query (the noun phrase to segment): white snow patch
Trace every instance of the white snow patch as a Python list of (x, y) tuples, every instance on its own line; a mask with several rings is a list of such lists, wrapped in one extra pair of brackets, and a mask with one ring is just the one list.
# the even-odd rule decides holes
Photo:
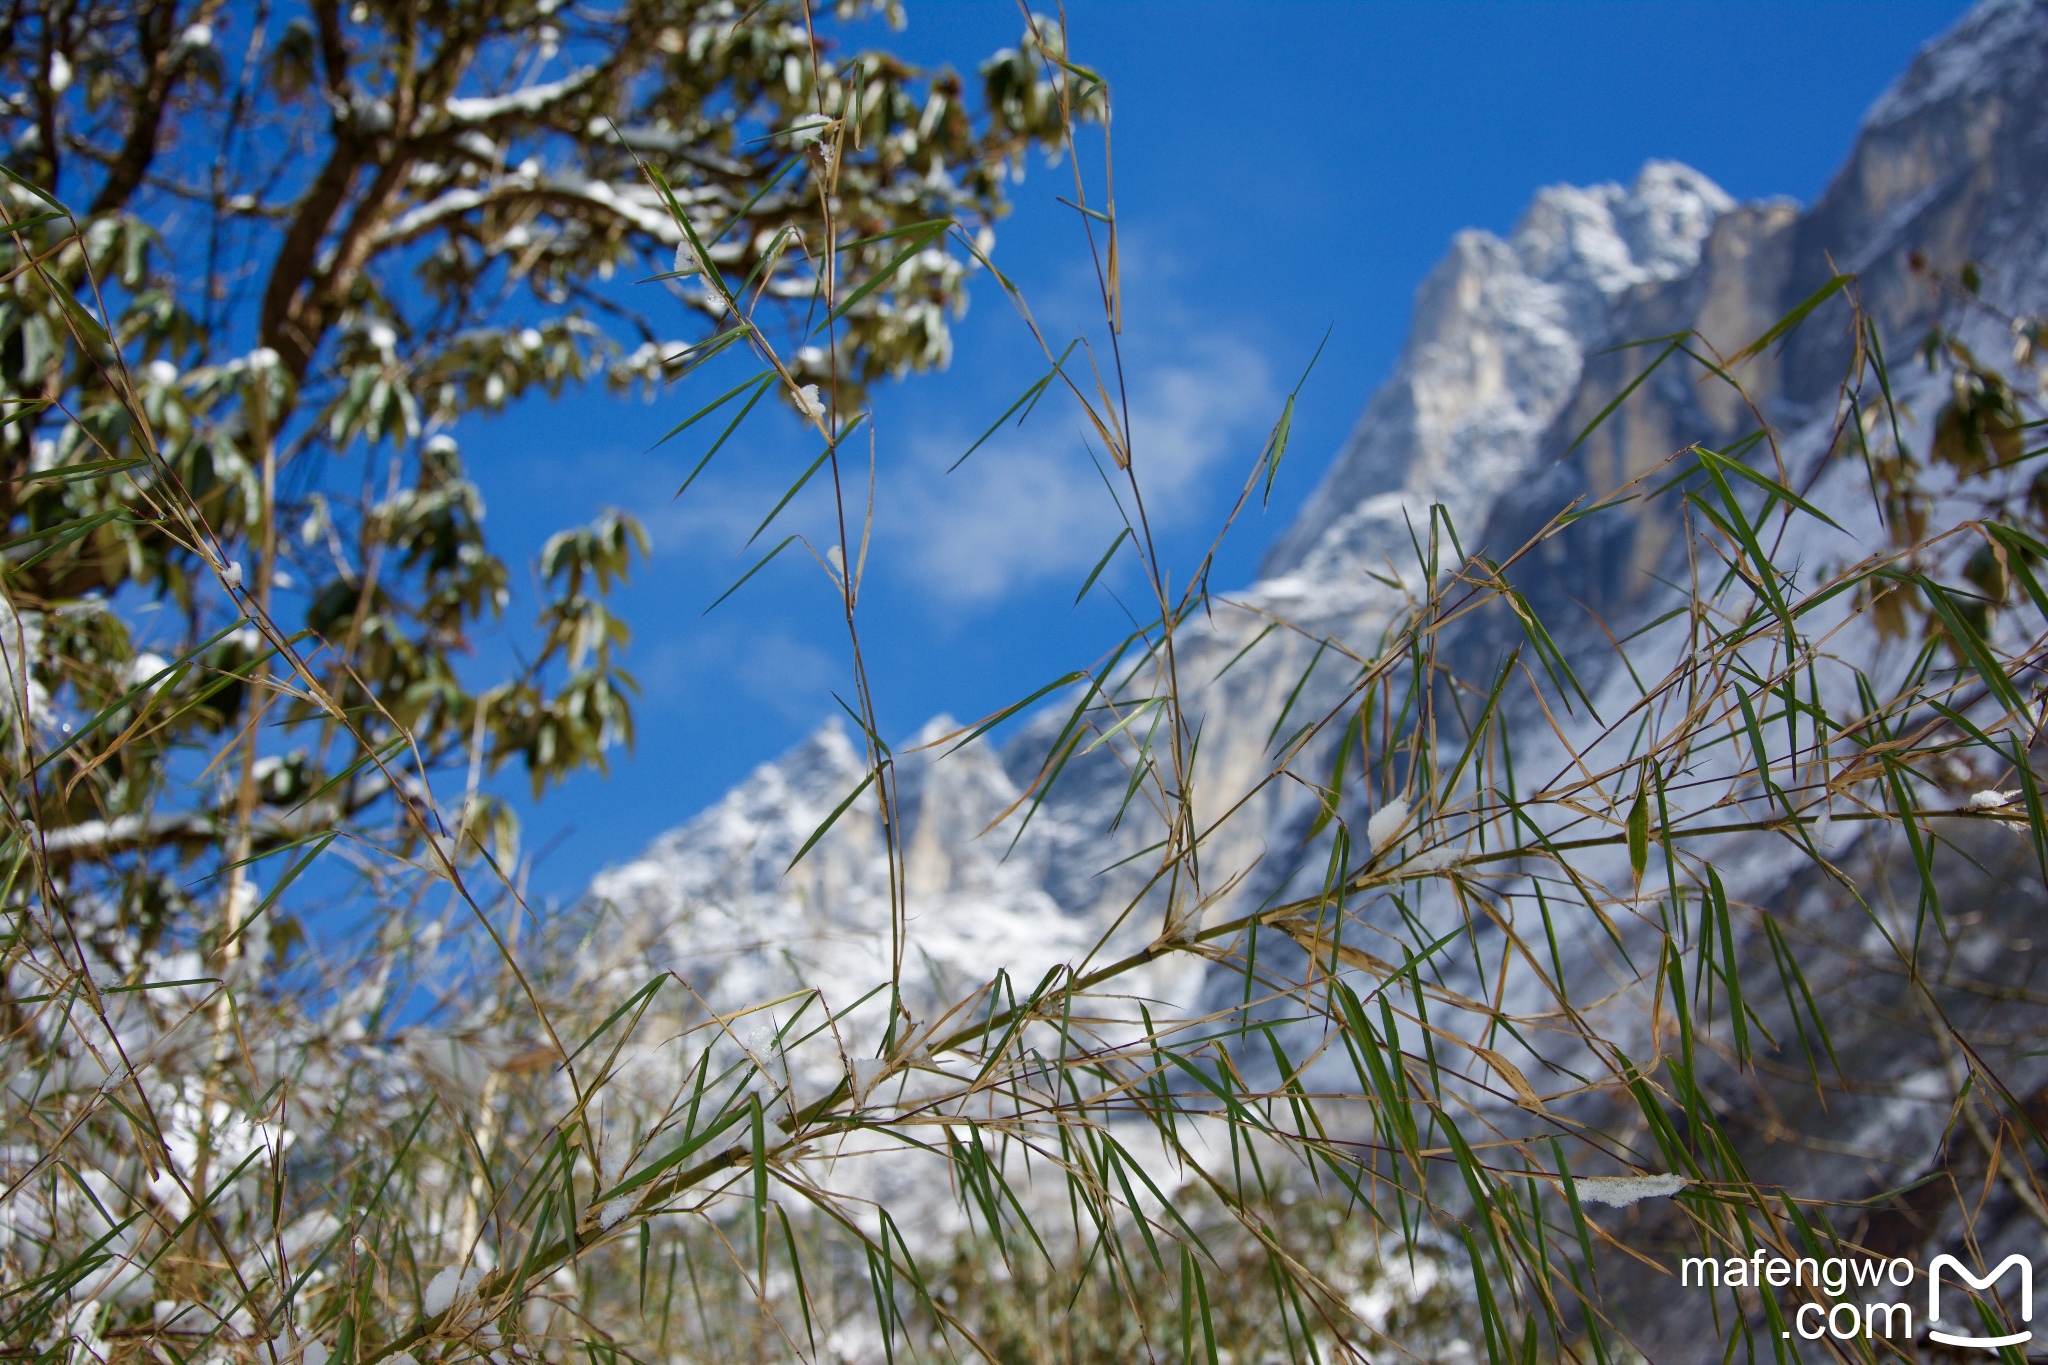
[(1403, 797), (1395, 796), (1382, 805), (1368, 820), (1367, 835), (1369, 845), (1375, 854), (1395, 842), (1408, 825), (1411, 810)]
[(459, 1300), (474, 1293), (482, 1282), (483, 1272), (476, 1268), (462, 1270), (454, 1265), (445, 1268), (430, 1281), (423, 1295), (422, 1306), (426, 1315), (431, 1317), (442, 1313)]
[(1668, 1198), (1678, 1193), (1693, 1183), (1689, 1178), (1670, 1174), (1654, 1174), (1635, 1176), (1575, 1177), (1574, 1183), (1581, 1203), (1590, 1202), (1616, 1207), (1625, 1207), (1649, 1198)]

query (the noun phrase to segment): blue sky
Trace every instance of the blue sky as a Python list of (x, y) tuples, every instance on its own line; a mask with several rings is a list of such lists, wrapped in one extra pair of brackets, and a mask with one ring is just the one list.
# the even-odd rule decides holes
[[(1957, 0), (1860, 0), (1856, 3), (1148, 3), (1071, 2), (1071, 51), (1111, 81), (1134, 425), (1164, 543), (1181, 567), (1196, 561), (1308, 356), (1328, 330), (1330, 343), (1305, 390), (1270, 511), (1242, 522), (1214, 580), (1219, 589), (1251, 580), (1260, 554), (1307, 495), (1401, 346), (1415, 287), (1460, 227), (1507, 231), (1539, 186), (1630, 179), (1646, 158), (1684, 160), (1740, 198), (1816, 196), (1848, 148), (1862, 112), (1918, 49), (1964, 12)], [(702, 443), (649, 447), (715, 390), (709, 378), (650, 404), (588, 394), (464, 424), (456, 433), (489, 501), (494, 543), (516, 563), (529, 562), (548, 532), (617, 504), (648, 522), (656, 550), (619, 607), (636, 632), (628, 663), (643, 684), (636, 751), (534, 803), (509, 779), (540, 861), (532, 887), (561, 896), (691, 815), (832, 714), (848, 677), (846, 640), (830, 585), (817, 567), (788, 554), (707, 617), (702, 610), (749, 564), (740, 543), (814, 452), (784, 413), (756, 419), (684, 499), (671, 497)], [(1099, 590), (1076, 609), (1073, 596), (1118, 525), (1066, 408), (1047, 401), (1021, 431), (1006, 431), (950, 477), (942, 472), (1045, 367), (992, 282), (980, 281), (951, 369), (884, 391), (876, 406), (878, 509), (862, 630), (885, 730), (906, 735), (936, 712), (980, 716), (1095, 656), (1123, 631), (1113, 600)], [(1071, 186), (1069, 171), (1034, 162), (998, 235), (996, 259), (1050, 324), (1087, 318), (1093, 281), (1075, 214), (1052, 201)], [(908, 1), (909, 29), (869, 36), (916, 62), (964, 69), (1017, 38), (1021, 19), (1007, 0)], [(796, 527), (822, 510), (797, 504)]]

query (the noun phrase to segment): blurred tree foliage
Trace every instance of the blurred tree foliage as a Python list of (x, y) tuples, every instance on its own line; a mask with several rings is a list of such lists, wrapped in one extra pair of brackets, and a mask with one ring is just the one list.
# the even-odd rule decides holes
[[(508, 605), (509, 568), (486, 540), (483, 504), (446, 429), (467, 413), (590, 381), (643, 392), (679, 379), (735, 338), (734, 308), (801, 335), (872, 279), (877, 285), (796, 354), (795, 371), (844, 408), (877, 380), (945, 363), (969, 268), (922, 225), (945, 219), (983, 229), (1003, 211), (1006, 175), (1035, 144), (1059, 145), (1061, 68), (1033, 37), (982, 64), (979, 85), (833, 41), (875, 14), (853, 4), (822, 18), (787, 0), (425, 0), (10, 0), (0, 6), (0, 125), (9, 180), (0, 190), (0, 457), (3, 461), (7, 794), (74, 906), (99, 906), (108, 943), (203, 928), (217, 954), (259, 913), (245, 859), (382, 821), (417, 853), (403, 809), (442, 773), (467, 774), (469, 798), (437, 857), (510, 852), (512, 823), (477, 787), (479, 774), (517, 762), (538, 791), (631, 738), (633, 680), (619, 665), (626, 629), (604, 603), (646, 541), (623, 512), (554, 537), (540, 555), (539, 642), (515, 674), (480, 687), (456, 665), (476, 629)], [(725, 280), (712, 288), (647, 172), (670, 186)], [(287, 638), (251, 624), (258, 606), (304, 630)], [(353, 721), (320, 716), (323, 690)]]

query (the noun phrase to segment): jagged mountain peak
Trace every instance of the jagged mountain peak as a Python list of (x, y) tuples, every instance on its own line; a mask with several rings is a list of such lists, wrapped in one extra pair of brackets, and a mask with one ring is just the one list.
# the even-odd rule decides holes
[[(1178, 666), (1203, 742), (1192, 779), (1205, 829), (1201, 912), (1225, 915), (1319, 891), (1331, 851), (1319, 788), (1267, 782), (1279, 723), (1345, 703), (1343, 666), (1314, 669), (1327, 639), (1368, 650), (1404, 595), (1371, 574), (1416, 574), (1408, 539), (1438, 502), (1452, 510), (1466, 549), (1514, 547), (1571, 498), (1600, 498), (1700, 436), (1763, 418), (1777, 428), (1800, 487), (1852, 529), (1870, 522), (1861, 469), (1828, 459), (1845, 332), (1825, 316), (1743, 370), (1758, 406), (1727, 404), (1676, 365), (1644, 382), (1593, 440), (1574, 439), (1641, 372), (1632, 353), (1596, 354), (1615, 341), (1694, 330), (1722, 349), (1742, 346), (1844, 267), (1860, 271), (1860, 294), (1899, 355), (1923, 334), (1933, 291), (1909, 262), (1922, 252), (1945, 268), (1969, 259), (2021, 310), (2048, 308), (2048, 0), (1986, 0), (1877, 101), (1842, 171), (1809, 212), (1786, 201), (1740, 206), (1703, 174), (1673, 162), (1650, 161), (1630, 183), (1543, 188), (1509, 234), (1464, 231), (1419, 288), (1407, 347), (1256, 585), (1181, 633)], [(1099, 951), (1115, 956), (1161, 932), (1167, 896), (1148, 885), (1157, 814), (1129, 801), (1128, 748), (1076, 753), (1042, 806), (1024, 798), (1044, 759), (1068, 740), (1066, 707), (1026, 717), (1004, 763), (983, 739), (955, 748), (953, 719), (938, 716), (895, 752), (908, 992), (930, 999), (1005, 971), (1019, 985)], [(606, 962), (636, 986), (650, 965), (674, 968), (709, 1002), (728, 1007), (816, 984), (839, 1007), (890, 979), (893, 912), (880, 804), (866, 788), (792, 873), (795, 851), (867, 775), (860, 744), (834, 721), (594, 888), (627, 931), (605, 938)], [(1578, 522), (1512, 568), (1546, 622), (1648, 620), (1681, 541), (1649, 511), (1614, 512)], [(1793, 1156), (1770, 1135), (1749, 1155), (1819, 1197), (1863, 1202), (1908, 1183), (1944, 1138), (1942, 1107), (1904, 1117), (1883, 1098), (1845, 1099), (1835, 1122), (1874, 1157)], [(1244, 980), (1191, 955), (1167, 955), (1121, 985), (1185, 1016), (1236, 1007)], [(1841, 1056), (1874, 1072), (1932, 1071), (1939, 1061), (1875, 1008), (1842, 1017)], [(1728, 867), (1728, 897), (1802, 916), (1826, 897), (1790, 876), (1784, 850)], [(1703, 1320), (1704, 1298), (1638, 1323), (1652, 1359), (1719, 1360), (1725, 1330)], [(1583, 657), (1569, 629), (1555, 635), (1608, 715), (1629, 710), (1634, 674)], [(1539, 772), (1563, 767), (1544, 719), (1509, 716), (1520, 765)], [(1942, 403), (1935, 376), (1895, 367), (1905, 405), (1929, 417)], [(1491, 665), (1481, 617), (1439, 645)], [(1815, 988), (1848, 990), (1855, 967), (1822, 960)], [(1307, 627), (1240, 654), (1272, 624), (1270, 612)], [(2006, 941), (2019, 973), (2040, 971), (2042, 950)], [(2003, 322), (1978, 318), (1970, 344), (2001, 342)], [(1371, 813), (1354, 787), (1342, 816), (1358, 831)], [(1631, 646), (1638, 664), (1669, 640), (1647, 634)], [(1596, 930), (1564, 920), (1565, 942), (1597, 942)], [(1837, 647), (1877, 657), (1877, 645), (1843, 636)], [(1571, 971), (1606, 971), (1590, 952)]]
[(1926, 44), (1906, 72), (1873, 105), (1863, 121), (1865, 133), (1902, 122), (1935, 105), (1951, 105), (2033, 82), (2048, 68), (2048, 4), (2040, 0), (1982, 0), (1951, 30)]
[(1645, 164), (1630, 187), (1609, 182), (1586, 187), (1555, 185), (1540, 190), (1508, 239), (1525, 273), (1549, 283), (1578, 282), (1607, 297), (1646, 281), (1675, 278), (1692, 268), (1714, 219), (1734, 206), (1736, 202), (1708, 177), (1676, 161), (1654, 160)]
[(1264, 593), (1297, 607), (1315, 600), (1324, 586), (1338, 587), (1340, 610), (1356, 610), (1355, 592), (1387, 545), (1401, 543), (1408, 523), (1425, 523), (1431, 503), (1444, 503), (1460, 526), (1476, 526), (1525, 468), (1539, 440), (1579, 381), (1586, 352), (1608, 336), (1616, 299), (1635, 288), (1679, 278), (1694, 269), (1715, 222), (1735, 202), (1705, 175), (1673, 161), (1650, 161), (1631, 185), (1553, 186), (1540, 191), (1507, 240), (1480, 230), (1463, 231), (1418, 290), (1410, 337), (1391, 377), (1373, 398), (1328, 474), (1266, 559)]
[(610, 907), (616, 931), (592, 937), (583, 975), (638, 983), (650, 968), (675, 970), (706, 1001), (733, 1006), (816, 986), (836, 1008), (860, 998), (890, 976), (894, 915), (915, 928), (918, 996), (982, 977), (992, 961), (1038, 970), (1080, 954), (1098, 931), (1086, 917), (1071, 914), (1042, 887), (1054, 819), (1024, 829), (1018, 790), (987, 740), (949, 741), (961, 727), (940, 714), (894, 750), (892, 791), (901, 825), (900, 862), (891, 870), (882, 800), (867, 779), (868, 758), (836, 717), (777, 759), (763, 764), (711, 809), (654, 842), (641, 857), (604, 873), (592, 884), (592, 899)]
[[(1631, 185), (1557, 186), (1541, 191), (1510, 237), (1464, 232), (1420, 291), (1415, 333), (1396, 376), (1375, 401), (1317, 501), (1328, 506), (1351, 499), (1295, 579), (1325, 612), (1363, 609), (1346, 591), (1360, 589), (1390, 611), (1400, 596), (1359, 571), (1360, 556), (1410, 509), (1424, 521), (1430, 501), (1456, 502), (1462, 522), (1479, 523), (1573, 386), (1616, 296), (1684, 273), (1713, 222), (1733, 202), (1706, 177), (1674, 162), (1650, 162)], [(628, 932), (606, 938), (604, 961), (641, 974), (648, 965), (678, 967), (704, 997), (734, 1003), (817, 984), (838, 1001), (856, 998), (888, 975), (892, 882), (879, 795), (870, 787), (834, 816), (868, 772), (862, 744), (834, 717), (777, 761), (762, 765), (715, 806), (593, 884), (594, 898), (615, 905)], [(1016, 976), (1083, 955), (1126, 903), (1129, 887), (1099, 874), (1129, 852), (1102, 841), (1124, 803), (1124, 779), (1104, 750), (1071, 774), (1062, 800), (1034, 810), (988, 742), (946, 743), (959, 725), (942, 714), (893, 752), (902, 863), (894, 871), (932, 972), (966, 978), (1006, 965)], [(1381, 498), (1348, 494), (1346, 480), (1387, 487)], [(798, 854), (828, 820), (833, 826), (799, 861)]]

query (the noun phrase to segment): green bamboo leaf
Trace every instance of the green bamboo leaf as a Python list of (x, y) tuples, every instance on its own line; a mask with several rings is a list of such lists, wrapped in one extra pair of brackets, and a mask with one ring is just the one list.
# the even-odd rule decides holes
[(1268, 437), (1260, 457), (1266, 471), (1261, 505), (1269, 505), (1273, 486), (1289, 441), (1296, 403), (1300, 393), (1325, 348), (1334, 328), (1327, 330), (1297, 382), (1286, 398), (1281, 413)]
[(1076, 670), (1064, 674), (1039, 688), (1024, 698), (1001, 709), (981, 721), (947, 751), (954, 752), (1049, 694), (1089, 677), (1086, 673)]
[(920, 232), (935, 226), (944, 227), (956, 226), (951, 220), (932, 219), (922, 220), (851, 240), (838, 247), (839, 252)]
[(906, 263), (952, 227), (951, 220), (936, 220), (919, 226), (924, 229), (884, 267), (865, 281), (812, 330), (812, 334), (829, 327), (870, 294), (887, 282)]
[(38, 270), (39, 279), (70, 323), (80, 343), (89, 348), (112, 350), (111, 341), (105, 329), (91, 311), (76, 298), (67, 284), (47, 270)]
[[(802, 1311), (807, 1339), (814, 1356), (817, 1352), (811, 1302), (794, 1233), (786, 1210), (778, 1203), (776, 1208), (796, 1288), (796, 1296)], [(643, 1240), (642, 1300), (644, 1305), (644, 1253), (645, 1241)], [(643, 1224), (642, 1231), (644, 1236), (647, 1227)]]
[(708, 240), (712, 244), (718, 242), (736, 225), (745, 220), (748, 214), (786, 173), (804, 160), (804, 153), (798, 152), (786, 158), (764, 181), (761, 186), (749, 199), (712, 233)]
[(96, 462), (82, 465), (64, 466), (24, 476), (22, 481), (25, 485), (49, 482), (69, 482), (109, 476), (149, 464), (146, 458), (131, 458)]
[(1494, 719), (1505, 687), (1519, 658), (1520, 646), (1514, 646), (1509, 652), (1497, 674), (1486, 703), (1474, 724), (1470, 727), (1466, 744), (1457, 759), (1440, 785), (1439, 805), (1445, 805), (1450, 801), (1459, 779), (1485, 737)]
[(1341, 806), (1348, 759), (1354, 745), (1362, 743), (1365, 708), (1361, 707), (1354, 712), (1341, 737), (1333, 763), (1330, 782), (1324, 792), (1320, 810), (1306, 837), (1312, 839), (1331, 823)]
[(0, 176), (4, 176), (10, 181), (59, 211), (68, 213), (63, 204), (49, 193), (4, 164), (0, 164)]
[(20, 233), (53, 221), (67, 221), (70, 216), (68, 212), (52, 211), (32, 215), (19, 219), (0, 221), (0, 229), (10, 233)]
[[(1198, 1310), (1206, 1365), (1219, 1365), (1220, 1358), (1209, 1295), (1203, 1270), (1192, 1254), (1183, 1247), (1182, 1260), (1183, 1290), (1182, 1306), (1184, 1346), (1192, 1346), (1192, 1334), (1189, 1321), (1191, 1307)], [(1193, 1289), (1193, 1305), (1189, 1305), (1189, 1286)]]
[(1639, 890), (1646, 869), (1649, 844), (1649, 807), (1647, 790), (1639, 790), (1627, 816), (1626, 827), (1629, 858), (1636, 885)]
[(1054, 196), (1057, 202), (1078, 212), (1091, 219), (1107, 224), (1113, 225), (1113, 219), (1107, 214), (1061, 196)]
[(89, 517), (72, 519), (10, 540), (0, 545), (0, 554), (55, 536), (56, 540), (28, 559), (6, 566), (12, 571), (18, 571), (28, 567), (47, 555), (123, 515), (125, 509), (113, 508)]
[(2021, 529), (1996, 522), (1985, 522), (1985, 530), (2005, 552), (2008, 571), (2019, 581), (2036, 608), (2044, 617), (2048, 617), (2048, 594), (2031, 567), (2034, 561), (2048, 557), (2048, 547)]
[(1021, 408), (1023, 412), (1018, 419), (1019, 426), (1026, 420), (1042, 395), (1059, 374), (1065, 362), (1079, 342), (1078, 338), (1069, 343), (1049, 371), (1026, 390), (947, 470), (949, 474), (959, 467), (1000, 429), (1009, 418)]
[(1720, 964), (1722, 980), (1727, 992), (1733, 1045), (1738, 1065), (1748, 1066), (1751, 1054), (1748, 1031), (1748, 1010), (1741, 983), (1740, 966), (1735, 949), (1732, 915), (1725, 890), (1717, 871), (1709, 866), (1709, 901), (1713, 907), (1720, 947)]
[(1974, 624), (1956, 608), (1952, 592), (1922, 574), (1916, 573), (1905, 577), (1920, 586), (1943, 623), (1958, 652), (1982, 678), (1993, 693), (2008, 709), (2019, 709), (2026, 703)]
[(1116, 537), (1094, 566), (1074, 600), (1074, 604), (1078, 605), (1103, 571), (1126, 538), (1132, 536), (1131, 530), (1127, 525)]
[[(683, 364), (683, 368), (671, 377), (670, 382), (681, 382), (731, 346), (752, 336), (752, 330), (743, 324), (726, 326), (701, 342), (687, 346), (664, 358), (663, 367)], [(670, 278), (674, 276), (659, 276), (655, 279)], [(697, 273), (693, 270), (683, 274)]]
[(1727, 516), (1725, 521), (1703, 502), (1697, 501), (1693, 504), (1738, 542), (1753, 570), (1755, 584), (1783, 625), (1788, 650), (1797, 650), (1795, 620), (1783, 596), (1774, 562), (1763, 550), (1753, 528), (1720, 467), (1710, 463), (1705, 466), (1721, 497)]
[(339, 835), (339, 831), (328, 831), (316, 841), (314, 845), (291, 864), (260, 902), (223, 942), (223, 947), (234, 943), (267, 913), (282, 894), (299, 876)]
[(1680, 334), (1680, 339), (1671, 341), (1664, 351), (1622, 389), (1580, 432), (1566, 452), (1567, 457), (1589, 438), (1608, 418), (1682, 346), (1683, 337), (1691, 334)]
[(743, 298), (776, 262), (784, 246), (795, 235), (795, 229), (790, 225), (786, 224), (778, 229), (765, 248), (759, 253), (759, 257), (754, 266), (731, 293), (734, 299)]
[(812, 833), (786, 867), (785, 874), (796, 866), (803, 858), (824, 836), (844, 813), (875, 779), (876, 771), (871, 769), (854, 789), (845, 797)]
[(749, 1117), (751, 1105), (744, 1103), (726, 1105), (706, 1128), (687, 1137), (668, 1152), (602, 1193), (594, 1202), (603, 1203), (620, 1197), (651, 1182), (703, 1148), (722, 1134)]
[(1837, 530), (1843, 529), (1833, 519), (1788, 488), (1738, 460), (1732, 459), (1702, 447), (1695, 450), (1702, 464), (1727, 474), (1732, 474), (1753, 484), (1766, 492), (1772, 498), (1781, 500)]
[(767, 1224), (768, 1196), (767, 1147), (763, 1110), (759, 1093), (749, 1094), (750, 1153), (753, 1217), (758, 1263), (758, 1283), (766, 1284), (768, 1251)]
[(1488, 561), (1479, 561), (1490, 571), (1494, 587), (1503, 597), (1518, 619), (1553, 685), (1569, 709), (1570, 701), (1565, 689), (1576, 695), (1597, 722), (1600, 718), (1569, 662), (1522, 593), (1509, 584), (1497, 566)]
[(774, 377), (772, 373), (768, 378), (759, 382), (759, 386), (729, 422), (679, 487), (675, 496), (680, 497), (704, 470), (722, 447), (742, 425), (753, 408), (770, 389)]
[(38, 772), (63, 754), (101, 728), (108, 720), (141, 697), (158, 689), (171, 689), (182, 679), (200, 656), (224, 639), (248, 624), (247, 618), (239, 617), (172, 661), (157, 675), (132, 686), (78, 727), (62, 743), (38, 760), (31, 772)]
[(764, 568), (789, 545), (799, 538), (793, 534), (786, 538), (743, 574), (711, 603), (700, 615), (706, 615), (734, 593), (750, 579)]
[[(0, 401), (14, 404), (13, 410), (0, 417), (0, 429), (35, 416), (52, 406), (53, 399), (0, 399)], [(40, 476), (31, 474), (29, 480), (49, 475)]]
[(866, 420), (867, 412), (857, 415), (823, 450), (804, 472), (786, 491), (745, 542), (749, 546), (758, 538), (800, 492), (833, 455), (838, 445)]
[(1274, 622), (1267, 625), (1262, 629), (1220, 669), (1211, 681), (1216, 682), (1226, 675), (1257, 645), (1279, 628), (1278, 623)]
[(649, 448), (650, 452), (664, 444), (718, 409), (749, 388), (764, 385), (774, 379), (776, 373), (771, 367), (751, 376), (715, 399), (670, 429)]
[(1852, 282), (1854, 275), (1835, 274), (1824, 284), (1783, 316), (1759, 337), (1727, 359), (1726, 365), (1731, 368), (1766, 349), (1769, 345), (1796, 327), (1821, 304)]
[(1080, 750), (1079, 756), (1084, 756), (1106, 743), (1138, 720), (1164, 706), (1165, 698), (1153, 698), (1142, 702), (1108, 729), (1099, 733), (1086, 747)]
[(651, 999), (668, 978), (665, 973), (651, 979), (627, 998), (625, 1002), (612, 1011), (563, 1061), (565, 1067), (572, 1063), (610, 1029), (618, 1021), (643, 1001)]
[(1270, 728), (1266, 743), (1270, 749), (1329, 646), (1330, 641), (1326, 638), (1319, 642), (1310, 662), (1296, 681), (1273, 724)]

